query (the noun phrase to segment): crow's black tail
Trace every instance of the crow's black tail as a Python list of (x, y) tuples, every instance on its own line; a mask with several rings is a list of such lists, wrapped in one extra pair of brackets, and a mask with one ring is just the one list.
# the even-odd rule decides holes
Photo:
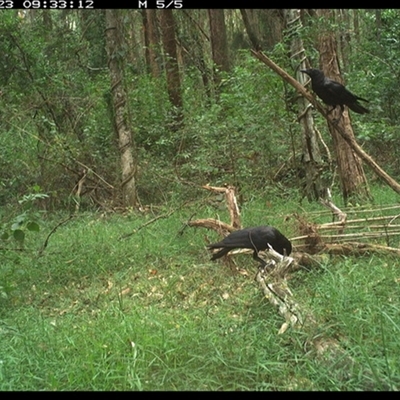
[(353, 111), (357, 113), (362, 114), (369, 113), (370, 111), (361, 105), (357, 102), (347, 104), (347, 106)]
[(211, 258), (211, 260), (215, 260), (223, 256), (228, 253), (231, 249), (229, 248), (222, 248), (221, 250), (216, 253), (213, 254)]

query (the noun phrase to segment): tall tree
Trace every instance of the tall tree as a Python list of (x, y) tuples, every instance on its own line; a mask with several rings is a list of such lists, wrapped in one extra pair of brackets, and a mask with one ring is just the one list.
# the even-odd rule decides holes
[(339, 45), (338, 47), (340, 52), (340, 59), (344, 68), (348, 71), (349, 65), (349, 56), (351, 52), (351, 47), (350, 49), (351, 44), (350, 27), (351, 24), (350, 19), (350, 10), (346, 9), (338, 9), (336, 17), (337, 19), (336, 23), (341, 28), (337, 30), (337, 33)]
[(159, 56), (159, 36), (157, 26), (156, 10), (152, 9), (143, 9), (142, 12), (144, 30), (145, 52), (145, 56), (147, 65), (153, 77), (160, 77), (160, 70), (158, 62)]
[[(217, 69), (223, 71), (228, 72), (230, 68), (226, 29), (225, 20), (224, 9), (210, 9), (208, 10), (210, 25), (210, 34), (212, 53), (212, 57), (215, 65)], [(218, 84), (220, 81), (220, 75), (217, 71), (215, 74), (215, 82)]]
[(255, 24), (252, 22), (254, 18), (253, 10), (245, 9), (240, 9), (240, 10), (246, 31), (252, 46), (255, 50), (261, 50), (262, 44), (261, 46), (261, 41), (260, 36), (258, 30), (255, 29)]
[(206, 10), (186, 10), (182, 13), (184, 18), (182, 19), (181, 28), (185, 33), (184, 37), (180, 36), (180, 45), (183, 49), (182, 53), (186, 56), (184, 59), (185, 65), (194, 65), (200, 72), (205, 92), (210, 99), (212, 95), (212, 84), (210, 84), (210, 78), (212, 77), (212, 73), (207, 56), (207, 49), (209, 49), (209, 43), (210, 39), (205, 27), (208, 26), (208, 18)]
[(175, 108), (173, 129), (176, 130), (182, 126), (183, 120), (183, 116), (182, 109), (183, 103), (181, 91), (181, 84), (177, 54), (175, 31), (175, 22), (172, 10), (166, 9), (160, 12), (161, 16), (160, 21), (162, 36), (162, 40), (165, 56), (165, 66), (167, 81), (167, 88), (170, 101)]
[[(309, 101), (303, 96), (298, 96), (298, 105), (300, 118), (299, 120), (302, 131), (302, 138), (303, 150), (302, 161), (305, 173), (305, 183), (303, 186), (303, 195), (307, 197), (309, 201), (326, 197), (326, 188), (322, 179), (323, 166), (323, 162), (318, 142), (318, 135), (315, 128), (312, 113), (309, 111), (310, 105)], [(306, 76), (299, 71), (306, 68), (306, 62), (305, 51), (300, 34), (302, 26), (299, 9), (286, 9), (284, 13), (286, 24), (286, 30), (288, 38), (290, 38), (290, 49), (291, 61), (298, 81), (304, 85), (307, 79)]]
[[(369, 197), (369, 192), (366, 178), (360, 158), (356, 154), (351, 147), (343, 138), (332, 125), (329, 125), (330, 132), (333, 138), (335, 146), (336, 158), (341, 184), (342, 193), (345, 203), (351, 198), (364, 198)], [(326, 76), (343, 84), (337, 54), (337, 46), (334, 29), (329, 29), (329, 22), (332, 17), (332, 10), (324, 9), (318, 9), (316, 13), (317, 16), (325, 19), (324, 28), (320, 30), (318, 36), (318, 45), (320, 57), (320, 66)], [(354, 138), (354, 134), (350, 118), (347, 107), (346, 106), (342, 116), (340, 114), (341, 112), (338, 106), (334, 112), (339, 125), (346, 133), (349, 137)]]
[(353, 27), (355, 39), (358, 41), (360, 40), (360, 28), (359, 17), (359, 13), (358, 9), (354, 9), (353, 12)]
[(124, 205), (135, 207), (137, 203), (136, 182), (136, 174), (137, 166), (136, 161), (133, 156), (133, 148), (134, 148), (132, 131), (128, 123), (128, 109), (127, 96), (124, 87), (124, 43), (122, 31), (122, 10), (106, 9), (106, 42), (107, 52), (109, 59), (109, 71), (110, 75), (114, 121), (118, 136), (121, 161), (122, 177), (122, 192)]

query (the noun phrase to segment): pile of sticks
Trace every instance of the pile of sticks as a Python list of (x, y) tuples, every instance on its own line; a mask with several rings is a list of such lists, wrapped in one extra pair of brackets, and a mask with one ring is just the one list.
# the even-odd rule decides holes
[(328, 201), (322, 201), (323, 204), (331, 209), (338, 221), (322, 223), (308, 222), (311, 220), (320, 220), (333, 215), (328, 212), (312, 213), (307, 215), (307, 219), (303, 216), (295, 214), (295, 218), (297, 219), (301, 235), (290, 239), (295, 245), (296, 250), (306, 252), (312, 254), (323, 252), (327, 252), (331, 254), (341, 254), (348, 255), (352, 253), (359, 254), (376, 251), (380, 252), (385, 251), (389, 253), (400, 254), (399, 244), (400, 236), (400, 205), (394, 205), (382, 207), (358, 208), (353, 208), (343, 211), (338, 208)]

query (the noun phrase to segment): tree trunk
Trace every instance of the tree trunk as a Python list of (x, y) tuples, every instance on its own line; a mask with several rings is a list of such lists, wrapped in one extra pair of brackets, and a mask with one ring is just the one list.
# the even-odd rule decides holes
[(160, 70), (158, 62), (159, 54), (159, 37), (157, 29), (156, 9), (143, 9), (142, 11), (144, 31), (145, 49), (145, 57), (148, 68), (152, 75), (152, 76), (156, 78), (160, 76)]
[[(303, 153), (302, 160), (305, 172), (305, 184), (303, 184), (303, 196), (306, 196), (309, 201), (316, 200), (326, 197), (326, 189), (321, 177), (323, 170), (323, 163), (318, 143), (318, 136), (315, 129), (309, 101), (304, 96), (298, 96), (298, 107), (301, 117), (299, 121), (301, 125), (302, 133)], [(296, 9), (287, 9), (285, 12), (286, 28), (288, 39), (290, 38), (291, 42), (290, 52), (293, 69), (296, 73), (296, 78), (301, 84), (305, 85), (307, 79), (304, 73), (300, 72), (301, 69), (306, 69), (306, 58), (303, 43), (298, 33), (302, 27), (302, 23), (300, 17), (300, 11)]]
[(256, 51), (261, 50), (261, 42), (260, 37), (257, 31), (251, 21), (252, 10), (247, 9), (240, 9), (240, 10), (246, 31), (252, 46)]
[(340, 9), (336, 10), (337, 16), (337, 24), (341, 27), (338, 29), (339, 45), (342, 64), (345, 70), (348, 70), (350, 65), (349, 61), (349, 57), (351, 52), (350, 31), (350, 24), (349, 9)]
[[(371, 197), (369, 191), (366, 178), (360, 158), (355, 153), (350, 146), (337, 131), (329, 125), (330, 132), (334, 141), (338, 170), (341, 182), (342, 194), (346, 204), (350, 198), (359, 198), (363, 199)], [(337, 48), (334, 32), (327, 30), (319, 32), (318, 44), (320, 56), (320, 62), (321, 68), (326, 76), (338, 82), (343, 83), (340, 73), (336, 50)], [(347, 107), (346, 106), (342, 116), (341, 115), (340, 107), (336, 107), (334, 116), (338, 120), (338, 124), (346, 133), (350, 137), (354, 138), (354, 134), (351, 123)], [(320, 9), (316, 12), (318, 17), (331, 18), (331, 10), (324, 9)], [(326, 24), (328, 27), (328, 20)]]
[(223, 9), (209, 9), (208, 11), (210, 26), (210, 34), (212, 54), (213, 61), (215, 65), (217, 70), (214, 76), (214, 80), (216, 84), (219, 84), (221, 78), (218, 70), (228, 72), (230, 68), (228, 49), (226, 30), (224, 11)]
[(160, 12), (161, 16), (160, 21), (162, 36), (162, 40), (165, 56), (165, 64), (167, 83), (167, 88), (170, 101), (175, 108), (173, 119), (174, 119), (173, 130), (177, 130), (182, 126), (183, 120), (182, 108), (183, 104), (181, 93), (181, 86), (179, 68), (177, 57), (177, 52), (175, 34), (175, 20), (171, 9), (165, 9)]
[(53, 29), (52, 14), (49, 13), (43, 10), (42, 9), (43, 26), (45, 29), (46, 33), (51, 35), (52, 29)]
[(353, 12), (353, 22), (354, 36), (357, 42), (358, 41), (360, 40), (360, 35), (359, 18), (359, 14), (357, 9), (354, 9)]
[(121, 160), (122, 178), (122, 192), (124, 205), (135, 207), (137, 203), (136, 184), (135, 180), (136, 172), (136, 161), (133, 156), (133, 150), (132, 132), (128, 124), (128, 113), (127, 98), (123, 83), (124, 66), (123, 59), (124, 50), (123, 41), (120, 28), (121, 27), (120, 10), (106, 9), (106, 45), (109, 62), (109, 70), (111, 83), (111, 87), (114, 121), (114, 125), (117, 130)]

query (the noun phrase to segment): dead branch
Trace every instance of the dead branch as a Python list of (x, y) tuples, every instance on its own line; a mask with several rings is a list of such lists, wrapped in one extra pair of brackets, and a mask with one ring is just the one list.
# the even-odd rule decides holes
[(203, 185), (202, 188), (219, 193), (224, 193), (226, 198), (227, 207), (230, 215), (231, 226), (235, 229), (240, 229), (241, 225), (240, 217), (240, 213), (235, 194), (235, 187), (231, 186), (223, 187), (212, 187), (208, 185)]
[[(368, 248), (364, 246), (356, 246), (352, 248), (352, 244), (348, 241), (387, 239), (400, 236), (400, 225), (391, 223), (397, 220), (398, 215), (389, 215), (376, 217), (367, 215), (363, 218), (358, 218), (351, 220), (346, 220), (347, 213), (345, 213), (331, 203), (322, 201), (320, 202), (330, 208), (333, 212), (340, 220), (339, 221), (320, 224), (313, 223), (296, 214), (294, 215), (299, 223), (299, 230), (302, 235), (291, 239), (292, 243), (294, 242), (305, 241), (305, 243), (295, 245), (297, 251), (306, 251), (312, 254), (319, 252), (326, 252), (330, 254), (351, 254), (358, 255), (366, 253), (379, 252), (384, 252), (393, 253), (392, 248), (385, 246), (377, 247), (372, 245)], [(398, 205), (385, 207), (381, 209), (359, 210), (364, 213), (381, 212), (398, 208)], [(328, 243), (336, 243), (339, 247), (332, 249), (328, 247)], [(337, 230), (337, 233), (329, 233), (333, 230)], [(347, 210), (348, 214), (355, 211)], [(348, 233), (343, 233), (345, 229)]]
[(374, 253), (387, 253), (399, 256), (400, 254), (400, 249), (386, 246), (366, 243), (347, 242), (340, 244), (325, 244), (323, 251), (329, 254), (336, 255), (362, 255)]
[(233, 186), (221, 187), (214, 187), (207, 185), (201, 186), (206, 190), (218, 193), (224, 193), (225, 195), (227, 207), (230, 215), (230, 221), (231, 221), (229, 225), (225, 223), (218, 220), (209, 218), (205, 219), (201, 219), (190, 221), (188, 222), (188, 226), (195, 227), (203, 227), (208, 229), (212, 229), (224, 236), (225, 236), (229, 233), (241, 228), (240, 213), (235, 194), (235, 189)]
[(69, 217), (63, 220), (56, 225), (50, 232), (46, 238), (45, 242), (39, 250), (38, 253), (38, 257), (42, 256), (43, 253), (47, 246), (51, 235), (62, 225), (66, 223), (70, 220), (76, 216), (73, 214), (72, 213)]
[(319, 201), (326, 207), (332, 210), (332, 212), (338, 219), (338, 225), (342, 225), (346, 224), (347, 216), (347, 214), (339, 209), (332, 201), (331, 199), (322, 199), (322, 197)]
[(189, 224), (193, 217), (194, 217), (195, 213), (193, 213), (188, 219), (185, 223), (184, 222), (181, 228), (177, 233), (177, 235), (182, 236), (184, 232), (187, 227), (190, 226)]
[[(400, 209), (400, 205), (392, 205), (394, 206), (389, 206), (385, 207), (377, 206), (368, 208), (360, 207), (345, 207), (344, 210), (348, 215), (355, 214), (359, 214), (376, 212), (377, 211), (381, 212), (391, 210)], [(332, 214), (328, 210), (322, 209), (321, 210), (308, 212), (307, 215), (309, 216), (316, 217), (329, 216)], [(381, 216), (381, 218), (386, 218), (389, 216)], [(359, 220), (363, 220), (365, 219), (361, 219)]]
[(293, 299), (293, 294), (289, 288), (285, 277), (288, 269), (294, 260), (290, 257), (284, 257), (271, 248), (265, 252), (259, 252), (259, 257), (266, 261), (268, 268), (259, 268), (256, 278), (265, 296), (273, 306), (277, 308), (280, 314), (284, 317), (285, 321), (279, 330), (278, 334), (281, 334), (285, 332), (289, 326), (293, 327), (298, 324), (302, 324), (302, 318), (298, 305)]
[[(353, 358), (347, 354), (338, 341), (324, 334), (319, 334), (321, 324), (310, 311), (300, 305), (296, 300), (288, 285), (286, 277), (289, 269), (296, 262), (290, 257), (284, 257), (271, 249), (267, 252), (260, 252), (259, 254), (262, 258), (266, 258), (275, 265), (274, 269), (269, 273), (262, 269), (258, 271), (256, 278), (265, 296), (274, 307), (276, 307), (285, 320), (277, 334), (283, 334), (290, 326), (294, 329), (299, 328), (308, 333), (311, 338), (305, 343), (305, 347), (311, 346), (317, 355), (330, 363), (334, 360), (340, 360), (342, 364), (346, 364), (346, 369), (351, 367), (355, 362)], [(305, 351), (308, 352), (308, 347)]]
[[(338, 241), (348, 239), (361, 239), (365, 238), (372, 239), (382, 238), (388, 236), (400, 236), (400, 231), (388, 232), (390, 231), (382, 231), (378, 232), (368, 232), (349, 234), (326, 235), (312, 234), (305, 235), (296, 237), (291, 239), (292, 243), (301, 240), (305, 240), (314, 238), (318, 238), (320, 242), (324, 241), (321, 239), (328, 239)], [(296, 245), (297, 248), (300, 245)]]
[[(349, 222), (345, 225), (347, 230), (354, 229), (362, 229), (368, 227), (368, 229), (385, 229), (391, 230), (400, 228), (400, 225), (380, 224), (363, 225), (361, 224), (357, 225), (353, 225), (351, 222), (353, 221), (347, 221)], [(333, 230), (337, 229), (337, 227), (343, 225), (340, 223), (326, 223), (328, 224), (323, 224), (319, 226), (318, 230)], [(363, 220), (363, 222), (369, 222), (369, 220)]]
[(203, 227), (205, 228), (214, 230), (225, 236), (229, 233), (234, 231), (235, 230), (232, 226), (225, 223), (221, 221), (210, 218), (205, 218), (207, 219), (199, 219), (187, 222), (190, 227)]
[(76, 203), (75, 210), (76, 214), (79, 210), (80, 206), (80, 197), (84, 182), (85, 182), (87, 175), (87, 169), (83, 169), (79, 177), (79, 179), (73, 190), (74, 192), (76, 189), (76, 195), (75, 193), (76, 198), (74, 199)]
[(121, 240), (131, 236), (137, 233), (138, 231), (162, 218), (167, 218), (177, 211), (177, 209), (173, 209), (167, 213), (159, 215), (143, 224), (136, 229), (130, 233), (120, 236), (118, 240)]
[[(346, 212), (351, 213), (357, 213), (357, 214), (366, 212), (370, 212), (374, 209), (368, 208), (370, 209), (350, 209)], [(383, 207), (377, 206), (376, 208), (380, 210), (381, 211), (391, 210), (400, 208), (400, 205), (394, 205), (392, 206)]]

